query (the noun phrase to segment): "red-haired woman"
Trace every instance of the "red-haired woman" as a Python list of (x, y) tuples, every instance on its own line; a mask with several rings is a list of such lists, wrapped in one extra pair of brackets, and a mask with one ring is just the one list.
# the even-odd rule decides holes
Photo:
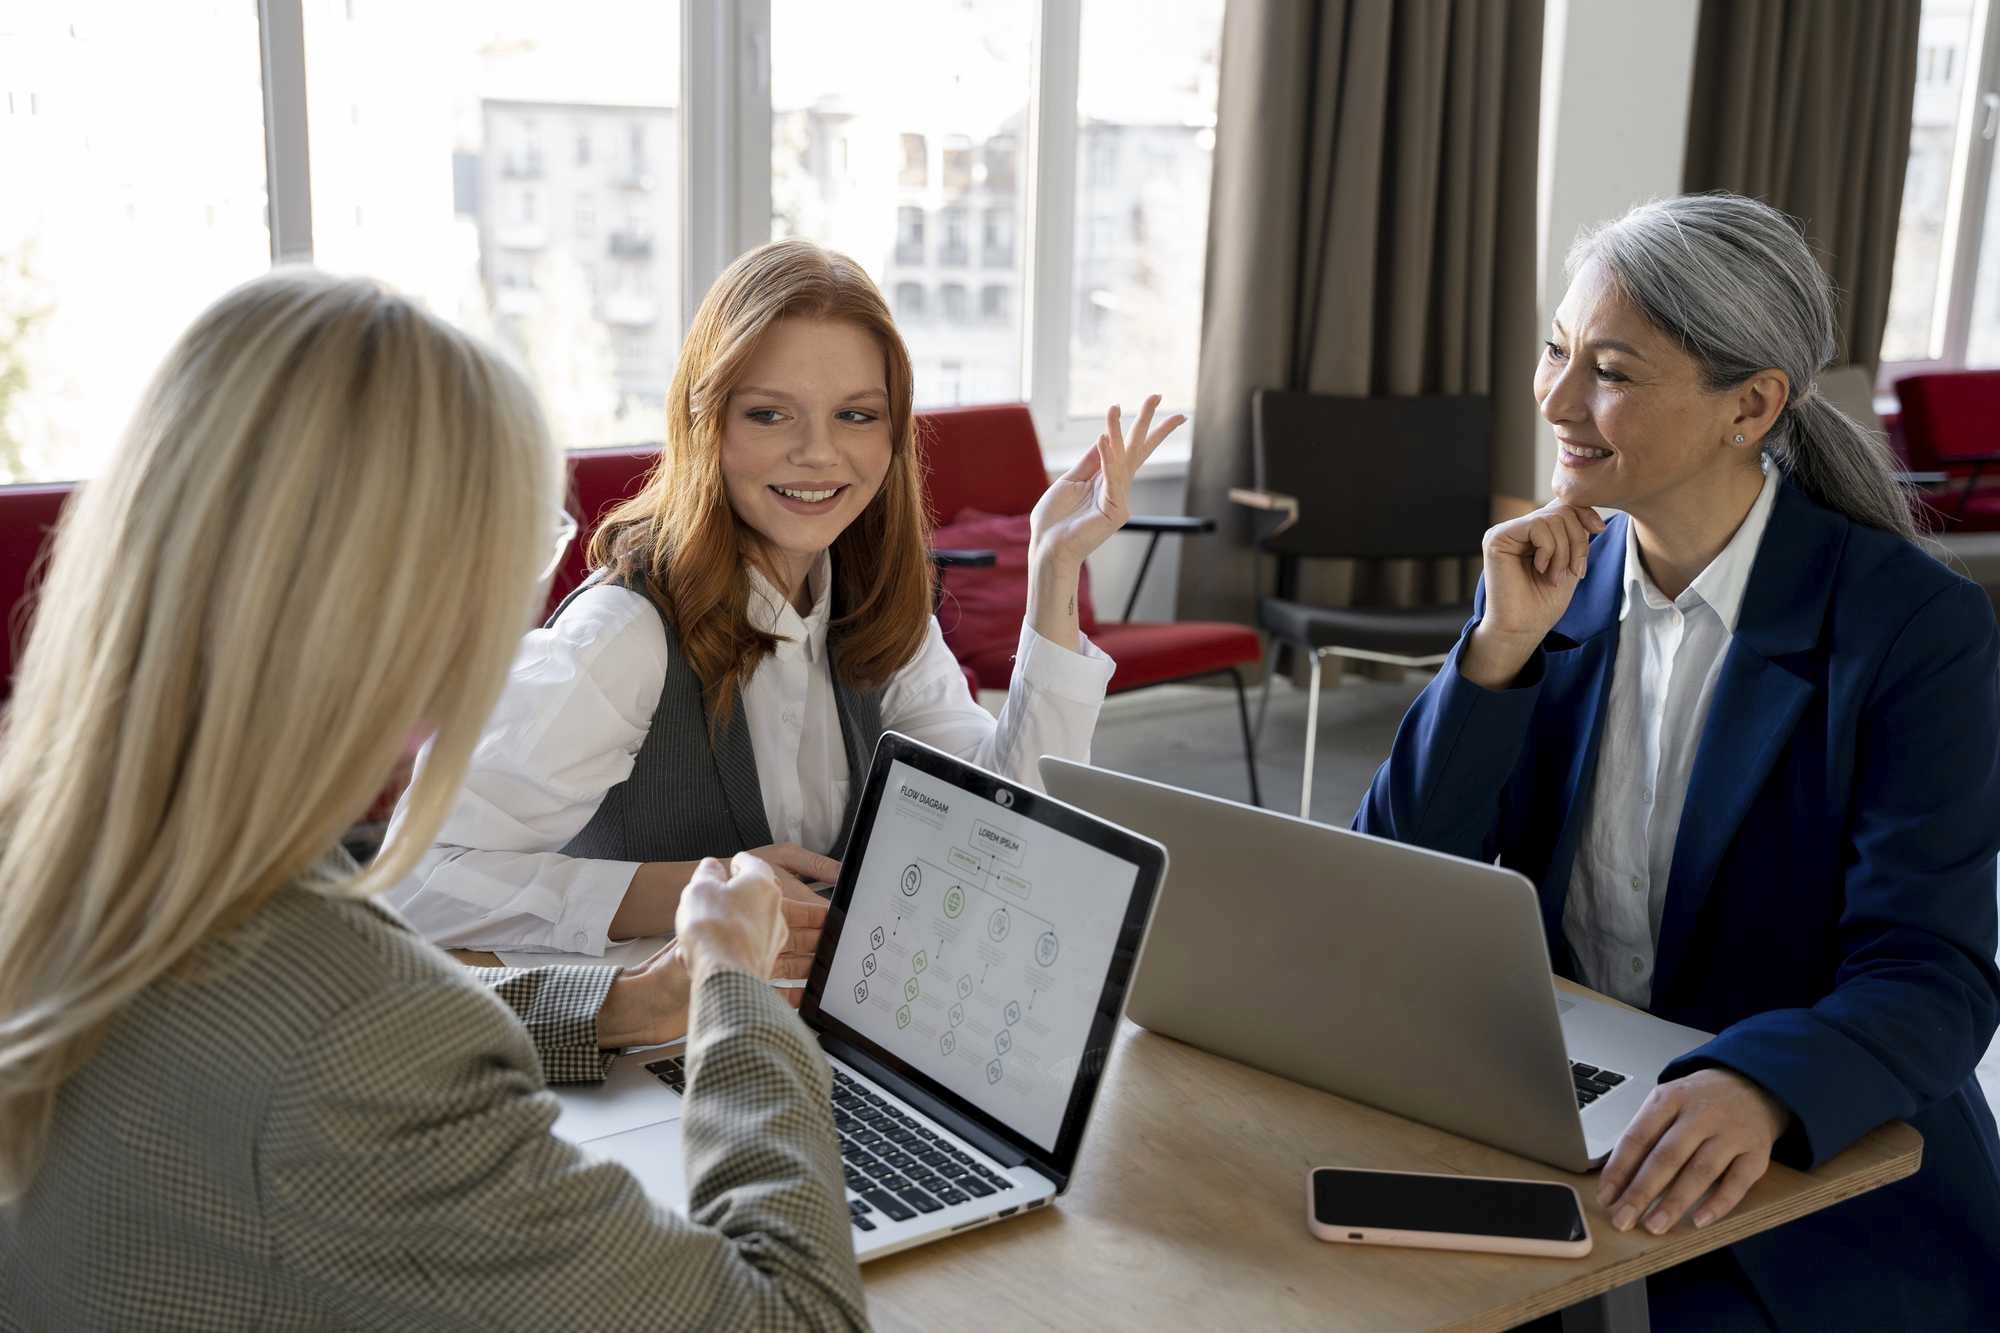
[[(390, 896), (412, 923), (435, 942), (456, 946), (600, 953), (608, 940), (667, 932), (694, 861), (750, 849), (800, 880), (829, 880), (876, 737), (891, 728), (1033, 785), (1040, 754), (1085, 758), (1113, 663), (1079, 634), (1076, 597), (1082, 561), (1123, 523), (1132, 473), (1182, 419), (1152, 420), (1157, 399), (1148, 399), (1128, 439), (1114, 407), (1095, 449), (1049, 487), (1031, 517), (1030, 590), (1015, 673), (998, 721), (971, 699), (935, 620), (909, 355), (876, 286), (852, 260), (796, 239), (747, 253), (716, 281), (694, 319), (668, 395), (666, 448), (642, 492), (609, 514), (592, 541), (593, 576), (523, 646), (457, 805), (424, 864)], [(817, 932), (796, 932), (780, 975), (805, 976)]]

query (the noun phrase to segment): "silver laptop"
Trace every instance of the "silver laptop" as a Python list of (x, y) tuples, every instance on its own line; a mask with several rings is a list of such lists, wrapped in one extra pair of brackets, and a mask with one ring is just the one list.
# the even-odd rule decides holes
[(1535, 888), (1516, 872), (1060, 760), (1043, 758), (1040, 771), (1051, 794), (1164, 843), (1174, 863), (1174, 891), (1163, 896), (1134, 985), (1128, 1013), (1140, 1025), (1236, 1060), (1576, 1172), (1601, 1164), (1669, 1061), (1710, 1037), (1622, 1006), (1555, 991)]
[[(1067, 1187), (1167, 860), (1159, 845), (891, 732), (878, 745), (800, 1013), (829, 1058), (856, 1251), (863, 1261), (1043, 1206)], [(683, 1057), (658, 1050), (620, 1057), (604, 1084), (556, 1091), (563, 1108), (554, 1132), (632, 1170), (653, 1198), (684, 1213), (688, 1192), (681, 1139)]]

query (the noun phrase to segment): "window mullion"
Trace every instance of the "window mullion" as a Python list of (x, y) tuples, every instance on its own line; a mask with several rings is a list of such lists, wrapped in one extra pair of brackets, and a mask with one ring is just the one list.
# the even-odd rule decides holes
[(314, 254), (302, 0), (258, 0), (259, 41), (264, 125), (268, 226), (272, 263), (310, 262)]
[(1068, 420), (1076, 192), (1077, 117), (1082, 0), (1042, 0), (1030, 108), (1030, 154), (1026, 285), (1024, 379), (1033, 415), (1044, 440), (1054, 439)]
[(711, 284), (737, 255), (770, 237), (770, 8), (767, 0), (683, 0), (682, 85), (680, 203), (683, 210), (682, 327), (684, 332)]

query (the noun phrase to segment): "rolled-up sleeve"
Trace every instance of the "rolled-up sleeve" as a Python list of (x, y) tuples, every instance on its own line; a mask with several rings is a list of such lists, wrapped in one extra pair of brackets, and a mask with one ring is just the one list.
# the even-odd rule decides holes
[(1042, 789), (1037, 762), (1044, 754), (1088, 763), (1093, 734), (1115, 663), (1083, 635), (1077, 652), (1060, 647), (1024, 624), (1007, 698), (997, 719), (967, 693), (961, 668), (952, 656), (934, 617), (919, 656), (892, 679), (884, 692), (882, 716), (885, 728), (903, 733), (1036, 790)]

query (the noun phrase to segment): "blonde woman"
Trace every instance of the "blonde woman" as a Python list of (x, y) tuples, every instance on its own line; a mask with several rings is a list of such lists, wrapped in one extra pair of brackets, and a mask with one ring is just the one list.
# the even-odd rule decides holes
[[(106, 475), (85, 487), (60, 535), (0, 753), (0, 1328), (852, 1327), (865, 1323), (833, 1137), (825, 1065), (764, 982), (788, 929), (773, 872), (750, 858), (698, 866), (679, 903), (677, 944), (610, 1004), (611, 969), (546, 970), (510, 997), (545, 1026), (539, 1047), (495, 996), (368, 899), (407, 870), (445, 815), (538, 594), (558, 508), (558, 463), (523, 381), (467, 338), (377, 286), (287, 270), (238, 288), (202, 316), (167, 357)], [(685, 1126), (695, 1212), (684, 1218), (654, 1208), (631, 1178), (553, 1138), (542, 1066), (552, 1053), (595, 1047), (618, 1022), (673, 1026), (679, 996), (692, 1005), (691, 1090)], [(365, 872), (329, 852), (420, 724), (435, 731), (398, 835)]]
[[(453, 946), (601, 953), (609, 940), (666, 932), (692, 862), (750, 849), (785, 872), (788, 893), (808, 897), (800, 880), (832, 880), (876, 738), (893, 729), (1034, 786), (1041, 754), (1085, 760), (1113, 663), (1079, 633), (1077, 594), (1084, 559), (1125, 522), (1132, 474), (1183, 419), (1153, 420), (1158, 399), (1148, 399), (1129, 431), (1114, 406), (1096, 447), (1048, 489), (1031, 515), (1029, 592), (1010, 693), (997, 719), (971, 699), (934, 616), (910, 355), (875, 284), (853, 260), (797, 238), (747, 252), (716, 280), (692, 322), (668, 396), (665, 449), (643, 491), (607, 515), (592, 543), (597, 574), (524, 642), (461, 798), (418, 871), (391, 898), (426, 937)], [(780, 975), (808, 976), (812, 951), (794, 944)]]

